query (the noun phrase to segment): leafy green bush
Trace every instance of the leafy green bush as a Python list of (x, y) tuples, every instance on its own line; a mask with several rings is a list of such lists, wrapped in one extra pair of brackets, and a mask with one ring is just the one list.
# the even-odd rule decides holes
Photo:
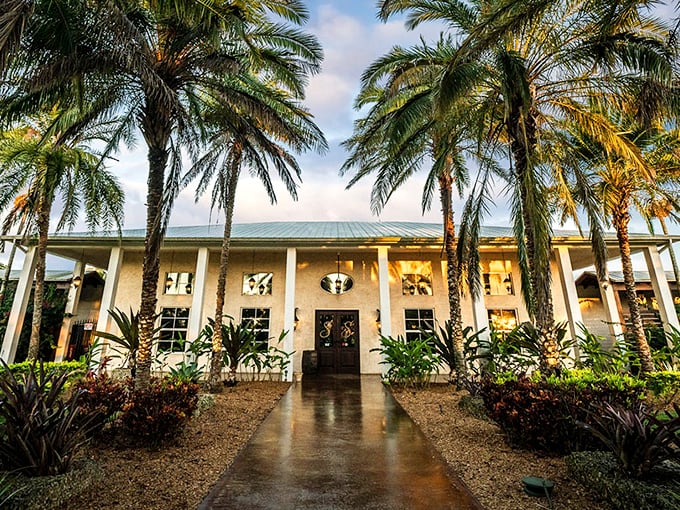
[(122, 430), (131, 442), (149, 447), (156, 447), (162, 444), (170, 442), (178, 436), (186, 422), (190, 419), (197, 406), (199, 385), (192, 383), (174, 383), (169, 380), (162, 381), (153, 380), (148, 389), (131, 392), (129, 398), (123, 407), (119, 420)]
[(5, 420), (0, 429), (0, 461), (5, 469), (19, 472), (27, 476), (41, 476), (65, 473), (80, 446), (87, 441), (86, 433), (91, 421), (82, 417), (80, 405), (81, 392), (73, 391), (68, 399), (62, 399), (62, 392), (69, 375), (65, 372), (53, 371), (47, 372), (41, 362), (39, 368), (30, 367), (26, 374), (15, 376), (10, 370), (5, 370), (0, 376), (0, 417)]
[(596, 407), (591, 415), (591, 424), (579, 424), (599, 439), (615, 455), (621, 471), (634, 478), (647, 478), (652, 469), (667, 460), (680, 461), (680, 406), (675, 405), (675, 417), (670, 417), (664, 414), (664, 419), (658, 419), (656, 411), (649, 412), (642, 404), (625, 409), (606, 403)]
[[(42, 362), (43, 370), (48, 373), (53, 372), (57, 374), (67, 373), (68, 377), (64, 387), (68, 387), (74, 382), (86, 374), (87, 370), (87, 366), (84, 362), (78, 361), (64, 361), (60, 362)], [(23, 362), (0, 366), (0, 375), (4, 370), (8, 369), (16, 376), (24, 376), (31, 370), (35, 371), (39, 370), (39, 366), (33, 361), (23, 361)]]
[(670, 397), (672, 401), (674, 396), (680, 394), (680, 372), (676, 371), (659, 371), (646, 374), (645, 379), (645, 384), (655, 397)]
[(102, 431), (106, 424), (112, 421), (116, 414), (120, 412), (127, 398), (127, 389), (123, 381), (111, 379), (104, 371), (97, 374), (90, 372), (87, 376), (74, 384), (73, 389), (80, 393), (80, 404), (84, 414), (92, 418), (92, 426), (90, 430), (93, 435)]
[(380, 335), (380, 347), (370, 350), (379, 352), (384, 359), (379, 363), (390, 365), (385, 378), (392, 384), (416, 388), (425, 387), (430, 381), (432, 374), (437, 373), (440, 360), (433, 350), (427, 338), (408, 341), (401, 336), (394, 338)]
[(198, 365), (195, 361), (193, 361), (188, 363), (183, 360), (174, 366), (169, 367), (169, 373), (168, 377), (174, 384), (193, 383), (198, 384), (204, 374), (203, 370)]
[(587, 371), (582, 378), (573, 373), (562, 379), (556, 377), (545, 380), (537, 380), (506, 378), (501, 380), (483, 379), (480, 393), (484, 401), (488, 416), (498, 424), (505, 434), (508, 443), (516, 447), (558, 454), (598, 446), (598, 442), (578, 427), (576, 421), (589, 423), (589, 404), (607, 402), (630, 407), (644, 395), (644, 383), (631, 378), (624, 378), (620, 376), (610, 376), (598, 379)]
[[(269, 380), (272, 380), (274, 371), (279, 373), (283, 376), (286, 372), (290, 363), (290, 358), (294, 353), (284, 351), (273, 345), (269, 345), (265, 351), (260, 344), (254, 342), (244, 347), (245, 353), (242, 360), (244, 368), (251, 373), (251, 380), (260, 380), (262, 372), (266, 374)], [(279, 336), (277, 343), (279, 346), (288, 332), (282, 331)]]
[(619, 510), (677, 510), (680, 506), (680, 469), (670, 465), (666, 465), (653, 471), (654, 476), (651, 480), (642, 481), (630, 478), (621, 472), (613, 455), (609, 452), (595, 452), (586, 451), (573, 453), (564, 458), (569, 474), (598, 496), (609, 502), (612, 508)]

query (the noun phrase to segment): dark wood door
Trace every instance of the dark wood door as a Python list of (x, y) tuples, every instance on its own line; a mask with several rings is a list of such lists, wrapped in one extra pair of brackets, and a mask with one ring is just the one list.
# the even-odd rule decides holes
[(318, 355), (318, 374), (360, 374), (359, 337), (359, 313), (355, 310), (348, 311), (316, 311), (315, 344)]

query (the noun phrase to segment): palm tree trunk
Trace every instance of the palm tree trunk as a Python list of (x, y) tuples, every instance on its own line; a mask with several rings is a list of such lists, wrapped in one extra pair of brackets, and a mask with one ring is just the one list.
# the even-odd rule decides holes
[[(535, 179), (531, 175), (530, 155), (537, 143), (535, 118), (529, 114), (525, 119), (521, 108), (517, 107), (511, 112), (508, 127), (511, 140), (511, 148), (515, 165), (515, 177), (518, 182), (527, 256), (526, 264), (529, 275), (528, 281), (531, 287), (528, 292), (523, 290), (527, 310), (534, 321), (540, 334), (541, 348), (541, 357), (539, 367), (543, 375), (553, 374), (558, 369), (559, 355), (554, 325), (554, 315), (551, 290), (550, 245), (549, 225), (542, 225), (540, 230), (536, 222), (543, 221), (549, 222), (548, 211), (536, 211), (536, 196), (540, 191), (535, 188)], [(539, 230), (544, 231), (542, 235), (548, 238), (537, 238)], [(534, 183), (532, 190), (529, 183)]]
[(135, 390), (144, 390), (150, 385), (154, 323), (156, 319), (157, 293), (160, 264), (160, 249), (165, 234), (164, 209), (165, 168), (168, 160), (167, 146), (170, 139), (172, 123), (169, 119), (169, 114), (163, 115), (164, 111), (161, 107), (147, 106), (142, 122), (142, 131), (147, 142), (148, 150), (149, 173), (147, 181), (147, 208), (146, 231), (143, 262), (141, 302), (139, 312), (139, 346), (137, 356), (137, 368), (135, 380)]
[[(221, 251), (216, 296), (216, 302), (209, 382), (210, 391), (219, 391), (220, 376), (223, 364), (222, 355), (222, 335), (223, 313), (226, 290), (226, 281), (228, 270), (231, 236), (233, 220), (234, 205), (241, 161), (241, 151), (240, 146), (236, 145), (233, 150), (231, 166), (226, 192), (225, 203), (225, 221)], [(230, 367), (230, 382), (236, 382), (236, 367)]]
[(626, 296), (629, 308), (631, 327), (631, 335), (640, 360), (640, 370), (641, 374), (654, 372), (654, 367), (649, 346), (647, 342), (638, 303), (631, 257), (628, 229), (630, 217), (627, 198), (623, 197), (613, 209), (613, 224), (616, 230), (621, 259)]
[(37, 256), (34, 279), (33, 313), (27, 360), (37, 360), (39, 356), (40, 342), (40, 331), (42, 319), (43, 303), (45, 281), (46, 263), (46, 251), (49, 228), (50, 200), (46, 197), (42, 197), (40, 201), (37, 214), (36, 221), (38, 229), (38, 237)]
[[(442, 208), (444, 232), (444, 241), (447, 263), (447, 282), (450, 319), (454, 336), (454, 342), (456, 353), (456, 385), (460, 385), (465, 369), (463, 354), (464, 348), (464, 343), (460, 297), (460, 275), (456, 251), (455, 227), (452, 204), (452, 177), (448, 173), (439, 176), (440, 197)], [(450, 383), (452, 378), (450, 373)]]

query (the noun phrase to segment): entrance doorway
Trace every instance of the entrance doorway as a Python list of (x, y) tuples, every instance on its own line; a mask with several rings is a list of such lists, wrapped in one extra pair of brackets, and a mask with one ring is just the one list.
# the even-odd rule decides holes
[(315, 347), (318, 353), (318, 374), (360, 374), (359, 337), (359, 314), (358, 310), (326, 311), (317, 310), (315, 316)]

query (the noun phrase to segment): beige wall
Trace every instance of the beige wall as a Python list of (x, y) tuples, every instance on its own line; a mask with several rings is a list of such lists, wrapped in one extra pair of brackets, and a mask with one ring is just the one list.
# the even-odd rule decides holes
[[(353, 277), (354, 285), (351, 291), (338, 295), (326, 293), (319, 285), (325, 275), (337, 272), (337, 249), (314, 249), (302, 248), (297, 250), (297, 268), (295, 286), (295, 303), (299, 324), (294, 333), (294, 356), (292, 368), (295, 373), (301, 371), (302, 351), (314, 349), (315, 310), (359, 310), (359, 319), (361, 373), (380, 373), (379, 354), (370, 350), (379, 345), (379, 332), (376, 323), (376, 310), (380, 308), (378, 273), (378, 248), (340, 250), (340, 271)], [(284, 326), (286, 247), (273, 249), (231, 249), (224, 313), (239, 321), (242, 308), (271, 308), (270, 334), (276, 340)], [(390, 249), (388, 253), (390, 293), (392, 318), (381, 317), (383, 324), (390, 319), (392, 336), (405, 335), (404, 310), (409, 309), (434, 309), (435, 317), (441, 325), (449, 317), (446, 278), (446, 264), (439, 249), (420, 250)], [(162, 251), (158, 290), (158, 307), (191, 307), (193, 295), (164, 295), (165, 273), (170, 272), (196, 272), (197, 249), (166, 249)], [(141, 292), (142, 252), (126, 250), (121, 270), (115, 306), (123, 310), (138, 309)], [(483, 295), (486, 309), (516, 309), (519, 322), (529, 320), (519, 290), (519, 270), (516, 257), (500, 252), (483, 252), (483, 260), (510, 260), (514, 291), (513, 295)], [(219, 259), (219, 250), (213, 249), (210, 253), (210, 259), (203, 299), (204, 304), (200, 323), (205, 324), (214, 315)], [(402, 272), (414, 271), (423, 264), (431, 270), (433, 295), (404, 295), (402, 289)], [(242, 295), (243, 272), (273, 272), (272, 295), (265, 296)], [(472, 303), (468, 293), (464, 292), (461, 305), (464, 326), (473, 325)], [(565, 304), (560, 292), (554, 292), (555, 317), (557, 321), (566, 319)], [(552, 268), (554, 289), (559, 289), (559, 275), (554, 262)], [(180, 355), (174, 355), (168, 361), (179, 360)]]

